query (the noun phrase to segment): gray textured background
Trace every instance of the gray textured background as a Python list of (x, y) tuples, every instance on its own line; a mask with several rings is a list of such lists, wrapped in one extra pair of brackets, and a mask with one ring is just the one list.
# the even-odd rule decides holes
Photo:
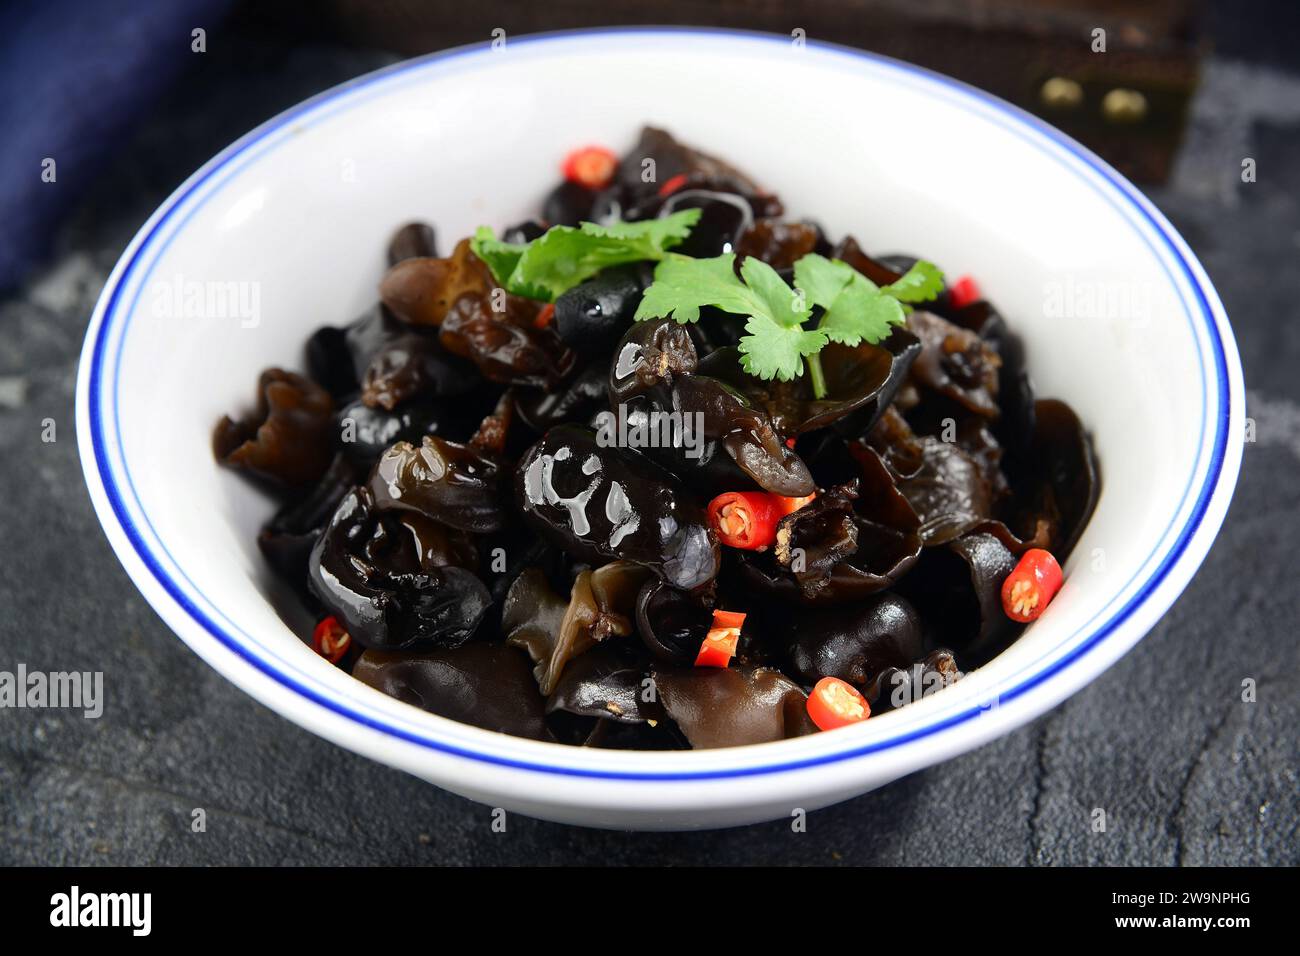
[[(1239, 338), (1258, 441), (1247, 446), (1240, 485), (1222, 535), (1188, 591), (1151, 635), (1101, 679), (1046, 716), (987, 747), (810, 817), (806, 833), (794, 834), (786, 823), (707, 833), (654, 835), (588, 831), (513, 817), (506, 834), (493, 834), (488, 810), (334, 747), (258, 706), (187, 651), (138, 596), (106, 544), (88, 503), (76, 451), (72, 408), (76, 362), (88, 315), (113, 263), (140, 223), (189, 171), (257, 121), (313, 92), (388, 61), (386, 56), (307, 47), (287, 57), (253, 44), (234, 58), (215, 51), (162, 104), (62, 230), (57, 257), (25, 287), (0, 300), (0, 522), (6, 565), (0, 579), (0, 669), (104, 670), (109, 700), (98, 722), (57, 711), (0, 711), (0, 864), (513, 863), (1290, 864), (1300, 862), (1296, 801), (1300, 707), (1294, 541), (1300, 502), (1300, 326), (1293, 321), (1300, 292), (1300, 76), (1229, 59), (1209, 61), (1178, 175), (1152, 196), (1183, 232), (1218, 285)], [(1237, 176), (1243, 156), (1258, 160), (1258, 183), (1243, 186)], [(1088, 815), (1095, 806), (1108, 811), (1109, 832), (1092, 834)], [(1258, 703), (1241, 703), (1239, 685), (1246, 676), (1258, 681)], [(207, 833), (190, 833), (190, 811), (207, 810)], [(41, 420), (57, 421), (57, 442), (41, 442)]]

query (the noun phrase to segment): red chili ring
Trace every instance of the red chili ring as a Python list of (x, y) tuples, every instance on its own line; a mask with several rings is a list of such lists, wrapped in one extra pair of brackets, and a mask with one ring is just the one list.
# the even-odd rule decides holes
[(1013, 620), (1026, 624), (1038, 618), (1062, 586), (1063, 574), (1058, 562), (1048, 551), (1041, 549), (1029, 549), (1020, 559), (1015, 568), (1002, 583), (1001, 596), (1004, 612)]
[(827, 676), (819, 680), (809, 695), (806, 705), (809, 716), (821, 730), (830, 730), (866, 720), (870, 715), (870, 707), (864, 696), (854, 687), (841, 679)]
[(774, 542), (777, 523), (781, 517), (774, 497), (764, 492), (726, 492), (712, 499), (707, 510), (710, 523), (722, 543), (730, 547), (748, 550), (758, 550), (769, 546)]
[(335, 664), (339, 663), (351, 648), (351, 636), (333, 615), (324, 618), (314, 627), (312, 645), (317, 654)]
[(567, 155), (562, 164), (562, 171), (565, 178), (592, 190), (600, 190), (609, 185), (613, 178), (618, 165), (618, 158), (612, 151), (604, 147), (592, 145), (574, 150)]
[(970, 275), (961, 277), (952, 284), (948, 291), (950, 305), (954, 308), (962, 308), (983, 298), (982, 293), (977, 283)]

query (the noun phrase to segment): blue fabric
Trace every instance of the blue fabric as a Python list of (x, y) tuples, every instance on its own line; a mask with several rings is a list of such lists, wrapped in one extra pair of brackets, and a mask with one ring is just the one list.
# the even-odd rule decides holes
[[(233, 0), (13, 0), (0, 4), (0, 228), (0, 289), (20, 281), (43, 257), (54, 229), (115, 149), (161, 94), (200, 54), (191, 51), (191, 30), (205, 28), (208, 43)], [(54, 159), (55, 182), (42, 181), (43, 161)]]

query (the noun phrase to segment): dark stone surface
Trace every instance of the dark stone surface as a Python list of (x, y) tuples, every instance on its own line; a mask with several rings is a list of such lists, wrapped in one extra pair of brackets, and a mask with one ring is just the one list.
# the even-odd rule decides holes
[[(326, 743), (259, 706), (192, 655), (146, 606), (109, 550), (84, 491), (73, 431), (73, 390), (77, 357), (88, 314), (110, 269), (134, 230), (185, 174), (249, 126), (302, 96), (383, 62), (383, 57), (316, 49), (283, 57), (245, 50), (237, 65), (215, 56), (171, 95), (62, 231), (57, 259), (28, 285), (0, 303), (0, 516), (7, 566), (0, 578), (0, 668), (104, 670), (108, 702), (99, 721), (59, 711), (0, 710), (0, 864), (461, 863), (1286, 864), (1300, 863), (1297, 804), (1300, 648), (1294, 633), (1300, 602), (1289, 539), (1300, 525), (1300, 325), (1294, 320), (1300, 293), (1300, 79), (1222, 60), (1210, 64), (1178, 178), (1153, 196), (1184, 232), (1217, 283), (1239, 336), (1257, 431), (1224, 532), (1189, 590), (1147, 639), (1099, 680), (1038, 721), (981, 749), (810, 817), (804, 834), (783, 822), (731, 831), (655, 835), (587, 831), (512, 817), (507, 833), (493, 834), (488, 810)], [(1238, 182), (1244, 155), (1258, 159), (1258, 183)], [(1108, 832), (1092, 833), (1089, 814), (1097, 806), (1108, 812)], [(1239, 699), (1244, 678), (1258, 681), (1258, 703)], [(207, 832), (189, 831), (194, 807), (207, 810)], [(45, 418), (56, 422), (57, 441), (40, 440)]]

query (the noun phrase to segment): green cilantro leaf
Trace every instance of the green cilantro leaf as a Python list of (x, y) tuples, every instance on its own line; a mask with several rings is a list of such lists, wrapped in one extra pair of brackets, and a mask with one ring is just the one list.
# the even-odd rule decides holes
[(553, 227), (526, 247), (506, 283), (506, 288), (515, 294), (528, 295), (529, 291), (542, 290), (544, 301), (552, 301), (564, 292), (609, 267), (648, 258), (642, 251), (633, 249), (622, 240), (609, 240), (585, 235), (580, 228), (558, 226)]
[(677, 245), (688, 236), (703, 212), (697, 208), (684, 210), (663, 218), (633, 222), (614, 222), (604, 226), (588, 222), (581, 223), (580, 228), (584, 234), (595, 237), (614, 239), (647, 244), (648, 251), (662, 250)]
[(689, 233), (701, 214), (700, 209), (688, 209), (660, 219), (603, 226), (593, 223), (583, 223), (578, 227), (556, 226), (528, 244), (510, 244), (496, 239), (491, 229), (480, 227), (471, 241), (472, 250), (487, 263), (497, 281), (510, 293), (551, 302), (564, 292), (609, 267), (632, 262), (662, 260), (669, 248), (680, 243)]
[(724, 255), (715, 258), (697, 259), (676, 256), (665, 259), (656, 267), (653, 282), (645, 291), (634, 317), (638, 321), (661, 317), (673, 317), (680, 325), (698, 321), (700, 307), (714, 305), (726, 311), (745, 312), (750, 302), (748, 291), (734, 273), (734, 255)]
[(635, 315), (637, 321), (660, 317), (672, 317), (681, 324), (696, 322), (702, 306), (711, 306), (736, 314), (765, 316), (780, 326), (798, 325), (809, 316), (810, 310), (801, 304), (796, 294), (768, 264), (751, 257), (745, 260), (739, 278), (736, 274), (734, 253), (711, 258), (697, 259), (681, 256), (669, 256), (656, 267), (653, 283), (645, 292)]
[(895, 299), (867, 286), (869, 279), (862, 282), (851, 281), (824, 314), (818, 327), (833, 341), (850, 347), (859, 345), (863, 340), (873, 344), (881, 341), (890, 334), (891, 327), (904, 324), (905, 316), (903, 306)]
[(706, 259), (671, 256), (656, 266), (654, 282), (646, 291), (634, 317), (638, 320), (668, 316), (683, 324), (698, 321), (700, 308), (710, 306), (747, 317), (746, 332), (739, 345), (745, 370), (761, 378), (791, 380), (801, 373), (804, 357), (815, 353), (826, 344), (826, 334), (801, 327), (812, 311), (769, 264), (752, 257), (744, 259), (739, 277), (735, 270), (735, 254)]
[(496, 239), (492, 229), (485, 226), (480, 226), (471, 240), (471, 250), (487, 264), (495, 279), (512, 293), (530, 298), (545, 298), (546, 292), (540, 289), (523, 289), (522, 284), (511, 286), (509, 280), (529, 245), (509, 243)]
[(901, 278), (886, 286), (882, 287), (881, 291), (902, 302), (915, 303), (934, 299), (942, 292), (944, 281), (943, 274), (934, 264), (924, 260), (918, 260)]
[(874, 344), (889, 335), (890, 326), (904, 322), (903, 309), (897, 300), (884, 294), (880, 288), (846, 263), (810, 253), (795, 262), (795, 281), (814, 305), (821, 306), (825, 311), (818, 327), (832, 341), (849, 346), (855, 346), (865, 340)]
[(803, 291), (812, 304), (828, 309), (847, 285), (857, 277), (870, 284), (868, 280), (846, 263), (814, 254), (807, 254), (797, 260), (794, 267), (796, 286)]
[(741, 276), (755, 298), (756, 309), (751, 309), (748, 314), (770, 316), (777, 324), (788, 328), (797, 327), (811, 315), (811, 308), (779, 275), (771, 265), (755, 257), (745, 257), (741, 267)]
[(783, 381), (792, 381), (802, 374), (804, 366), (803, 357), (816, 355), (827, 343), (827, 335), (822, 331), (805, 329), (798, 325), (790, 326), (778, 324), (766, 316), (750, 316), (745, 327), (747, 334), (740, 339), (738, 347), (742, 355), (741, 364), (745, 371), (762, 379), (778, 378)]
[(862, 342), (877, 343), (889, 334), (892, 326), (904, 324), (906, 311), (901, 302), (916, 302), (932, 298), (942, 289), (942, 275), (930, 262), (918, 261), (900, 280), (881, 288), (846, 263), (809, 253), (795, 263), (795, 282), (813, 304), (820, 306), (826, 311), (817, 327), (832, 341), (852, 347)]

